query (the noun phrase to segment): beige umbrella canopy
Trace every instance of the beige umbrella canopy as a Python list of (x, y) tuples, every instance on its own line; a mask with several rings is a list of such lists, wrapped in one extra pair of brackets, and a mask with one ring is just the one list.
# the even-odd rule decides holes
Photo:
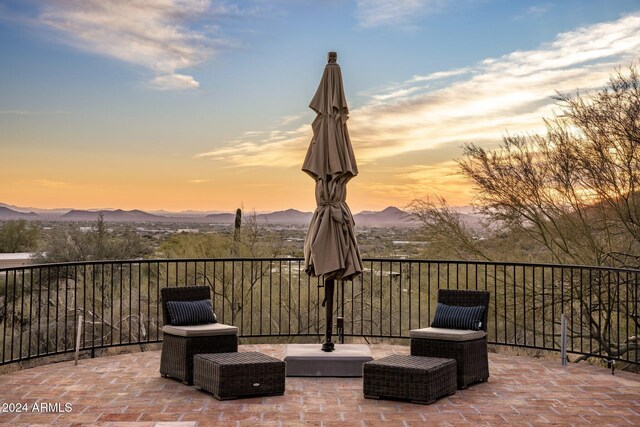
[(332, 351), (331, 335), (333, 311), (334, 280), (351, 280), (363, 271), (363, 267), (355, 236), (353, 216), (346, 202), (346, 185), (350, 179), (357, 175), (358, 169), (346, 125), (348, 117), (348, 109), (343, 87), (340, 67), (336, 62), (337, 56), (335, 52), (329, 52), (329, 60), (315, 95), (309, 106), (318, 114), (312, 124), (313, 136), (302, 169), (315, 180), (315, 192), (317, 207), (312, 218), (304, 244), (305, 270), (312, 276), (323, 276), (325, 281), (325, 299), (327, 311), (327, 328), (323, 350)]

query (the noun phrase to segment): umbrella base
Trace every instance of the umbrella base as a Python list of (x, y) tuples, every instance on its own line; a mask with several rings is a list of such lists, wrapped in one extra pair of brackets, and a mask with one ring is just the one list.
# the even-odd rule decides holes
[(339, 344), (335, 345), (335, 351), (331, 352), (322, 351), (320, 345), (316, 344), (289, 344), (286, 348), (286, 354), (284, 360), (286, 363), (286, 376), (293, 377), (362, 377), (363, 367), (363, 363), (373, 360), (372, 354), (369, 347), (363, 344)]
[(326, 342), (322, 344), (322, 346), (321, 350), (325, 352), (333, 352), (335, 349), (334, 343), (332, 342)]

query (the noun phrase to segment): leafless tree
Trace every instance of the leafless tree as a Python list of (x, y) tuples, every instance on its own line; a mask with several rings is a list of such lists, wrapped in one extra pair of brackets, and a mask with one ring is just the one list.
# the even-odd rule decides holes
[(478, 190), (476, 203), (480, 211), (493, 221), (513, 230), (520, 230), (545, 247), (556, 262), (638, 268), (640, 264), (640, 131), (640, 77), (636, 68), (632, 66), (627, 74), (619, 72), (612, 76), (608, 85), (595, 93), (557, 94), (561, 113), (546, 121), (547, 135), (529, 135), (507, 136), (499, 150), (489, 151), (475, 144), (465, 145), (463, 157), (457, 161), (464, 175), (470, 179)]
[[(630, 268), (640, 268), (640, 76), (637, 66), (631, 65), (627, 71), (615, 71), (606, 86), (594, 92), (558, 93), (554, 98), (558, 103), (559, 110), (553, 118), (545, 120), (546, 135), (507, 135), (498, 149), (488, 150), (474, 143), (465, 144), (463, 155), (457, 162), (464, 176), (468, 178), (476, 190), (474, 204), (501, 235), (526, 236), (534, 248), (542, 248), (546, 262)], [(629, 287), (624, 281), (614, 290), (599, 281), (610, 278), (591, 277), (588, 288), (572, 295), (568, 303), (581, 308), (584, 318), (569, 328), (577, 336), (588, 336), (597, 343), (597, 351), (612, 357), (637, 350), (637, 339), (628, 335), (621, 338), (625, 345), (616, 346), (611, 339), (611, 322), (623, 315), (637, 328), (639, 317)], [(471, 238), (458, 217), (441, 199), (439, 203), (414, 201), (410, 207), (424, 225), (423, 230), (432, 241), (458, 247), (461, 254), (469, 259), (496, 259), (504, 254), (492, 252)], [(563, 287), (575, 288), (564, 282)]]

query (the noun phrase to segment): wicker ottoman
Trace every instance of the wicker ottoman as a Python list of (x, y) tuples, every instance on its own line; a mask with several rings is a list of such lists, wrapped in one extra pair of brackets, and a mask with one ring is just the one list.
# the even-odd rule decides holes
[(217, 399), (222, 400), (261, 395), (283, 395), (285, 390), (285, 362), (258, 352), (235, 352), (229, 353), (199, 354), (194, 357), (193, 381), (196, 388), (205, 390), (213, 394)]
[(443, 396), (454, 394), (457, 388), (456, 375), (456, 361), (452, 359), (402, 355), (392, 355), (381, 359), (364, 363), (363, 368), (363, 389), (365, 398), (387, 398), (409, 400), (415, 403), (428, 404)]

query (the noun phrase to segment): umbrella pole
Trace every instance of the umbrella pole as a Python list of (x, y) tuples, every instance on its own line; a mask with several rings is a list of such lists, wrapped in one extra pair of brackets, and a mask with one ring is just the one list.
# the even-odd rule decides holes
[(334, 344), (332, 341), (333, 310), (334, 288), (335, 282), (333, 278), (325, 279), (325, 283), (326, 311), (326, 326), (325, 341), (322, 346), (322, 351), (329, 352), (334, 351)]

